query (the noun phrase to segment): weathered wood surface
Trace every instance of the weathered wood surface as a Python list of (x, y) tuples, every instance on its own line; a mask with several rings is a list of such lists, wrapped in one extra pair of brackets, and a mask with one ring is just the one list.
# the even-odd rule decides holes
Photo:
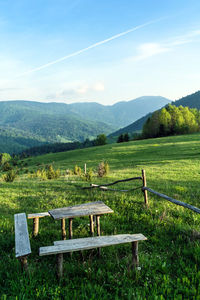
[(92, 183), (90, 187), (84, 187), (81, 189), (88, 189), (102, 187), (110, 186), (121, 182), (125, 182), (135, 180), (142, 180), (142, 177), (134, 177), (132, 178), (131, 178), (120, 180), (115, 181), (115, 182), (102, 185), (93, 184)]
[(125, 189), (121, 190), (123, 189), (115, 189), (109, 188), (105, 186), (102, 185), (102, 186), (94, 184), (92, 184), (91, 187), (87, 187), (86, 189), (89, 189), (93, 187), (96, 187), (102, 190), (108, 191), (112, 191), (125, 192), (130, 192), (134, 191), (138, 189), (140, 189), (144, 186), (137, 187), (132, 189), (127, 189), (129, 190)]
[(28, 214), (28, 219), (41, 218), (46, 216), (50, 216), (51, 215), (47, 212), (41, 212), (43, 213), (38, 213)]
[(86, 216), (93, 215), (100, 215), (108, 213), (113, 213), (113, 210), (111, 209), (101, 201), (96, 201), (98, 202), (94, 202), (77, 205), (69, 207), (60, 208), (52, 210), (49, 211), (49, 213), (55, 220), (65, 218), (70, 218)]
[(146, 206), (148, 206), (148, 199), (147, 190), (145, 188), (147, 184), (146, 183), (146, 175), (145, 170), (142, 170), (142, 174), (143, 186), (144, 200)]
[(41, 247), (39, 250), (39, 255), (41, 256), (55, 254), (71, 252), (78, 251), (87, 250), (102, 247), (133, 242), (144, 240), (148, 240), (147, 239), (143, 234), (119, 234), (121, 235), (107, 236), (103, 236), (84, 238), (76, 239), (61, 241), (56, 241), (54, 242), (54, 246)]
[(172, 198), (166, 195), (153, 190), (150, 188), (144, 187), (143, 190), (146, 190), (154, 194), (167, 200), (180, 206), (182, 206), (189, 209), (194, 211), (198, 213), (200, 213), (200, 209), (196, 207), (186, 203)]
[(38, 235), (39, 229), (39, 217), (37, 217), (33, 219), (33, 237), (36, 237)]
[(15, 250), (16, 256), (17, 258), (28, 255), (32, 252), (31, 251), (29, 236), (27, 224), (26, 214), (24, 213), (14, 214), (15, 233)]

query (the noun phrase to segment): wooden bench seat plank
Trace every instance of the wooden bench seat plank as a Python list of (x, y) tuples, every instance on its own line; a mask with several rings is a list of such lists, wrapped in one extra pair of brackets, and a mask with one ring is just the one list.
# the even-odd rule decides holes
[(31, 251), (29, 236), (27, 224), (26, 214), (24, 213), (14, 214), (15, 230), (15, 251), (17, 259), (19, 257), (20, 257), (28, 255), (32, 252)]
[(50, 216), (51, 215), (47, 212), (41, 212), (43, 213), (38, 213), (28, 214), (28, 219), (41, 218), (46, 216)]
[(60, 208), (52, 210), (49, 211), (50, 215), (55, 219), (71, 218), (84, 216), (93, 215), (100, 215), (108, 213), (113, 213), (113, 210), (111, 209), (101, 201), (96, 201), (98, 202), (94, 202), (77, 205), (69, 207)]
[(102, 236), (86, 238), (75, 239), (71, 240), (59, 241), (54, 242), (54, 246), (41, 247), (39, 250), (39, 255), (41, 256), (55, 254), (71, 252), (77, 251), (86, 250), (114, 245), (127, 243), (140, 241), (143, 240), (147, 240), (147, 238), (142, 234), (119, 234), (121, 235), (109, 236)]

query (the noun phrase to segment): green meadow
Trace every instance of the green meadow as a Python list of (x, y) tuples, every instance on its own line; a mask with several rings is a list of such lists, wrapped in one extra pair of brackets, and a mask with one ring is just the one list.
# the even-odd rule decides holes
[[(0, 249), (1, 257), (0, 280), (0, 299), (142, 299), (200, 299), (200, 217), (197, 213), (171, 203), (148, 192), (149, 208), (145, 207), (143, 194), (140, 189), (124, 193), (116, 191), (82, 190), (81, 187), (88, 186), (92, 183), (102, 184), (137, 176), (141, 176), (141, 171), (145, 168), (147, 179), (147, 186), (155, 190), (181, 201), (200, 207), (200, 133), (191, 135), (177, 136), (136, 141), (118, 144), (113, 144), (85, 149), (46, 155), (24, 159), (17, 168), (19, 173), (14, 182), (8, 182), (0, 181)], [(134, 271), (131, 266), (131, 245), (127, 244), (103, 248), (100, 259), (96, 250), (75, 253), (71, 256), (64, 254), (64, 275), (60, 283), (56, 277), (56, 257), (52, 255), (43, 257), (38, 256), (39, 247), (52, 245), (53, 241), (61, 239), (60, 222), (47, 217), (40, 219), (40, 227), (39, 234), (36, 238), (32, 237), (32, 220), (28, 220), (29, 232), (32, 252), (28, 259), (29, 265), (29, 274), (21, 273), (20, 264), (15, 255), (14, 214), (23, 212), (27, 213), (42, 212), (55, 208), (89, 202), (102, 201), (114, 210), (113, 214), (101, 216), (101, 235), (108, 235), (126, 233), (141, 233), (148, 237), (147, 241), (139, 242), (139, 251), (140, 267)], [(85, 181), (79, 176), (69, 175), (68, 170), (72, 170), (76, 164), (83, 169), (85, 164), (96, 172), (98, 164), (103, 161), (107, 161), (110, 167), (110, 172), (106, 177), (100, 178), (95, 175), (91, 182)], [(57, 180), (43, 180), (39, 178), (32, 178), (29, 174), (48, 164), (52, 164), (55, 169), (60, 169), (61, 175)], [(89, 229), (89, 218), (74, 218), (73, 227), (74, 238), (90, 236)], [(114, 185), (113, 189), (130, 189), (141, 186), (142, 182), (137, 180)]]

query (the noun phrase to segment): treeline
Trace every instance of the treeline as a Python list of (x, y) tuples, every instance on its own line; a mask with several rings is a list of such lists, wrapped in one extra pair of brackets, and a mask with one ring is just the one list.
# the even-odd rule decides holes
[(88, 139), (87, 139), (83, 142), (62, 143), (45, 144), (45, 145), (34, 147), (29, 148), (20, 153), (20, 157), (22, 158), (31, 156), (35, 156), (50, 153), (52, 153), (63, 152), (78, 149), (86, 148), (96, 146), (104, 145), (107, 143), (107, 139), (105, 134), (101, 134), (97, 136), (97, 138), (91, 141)]
[(171, 135), (192, 133), (200, 131), (200, 111), (196, 109), (190, 109), (186, 107), (181, 106), (177, 107), (173, 105), (169, 104), (164, 108), (153, 113), (151, 117), (149, 117), (143, 127), (142, 138), (146, 138), (161, 137)]

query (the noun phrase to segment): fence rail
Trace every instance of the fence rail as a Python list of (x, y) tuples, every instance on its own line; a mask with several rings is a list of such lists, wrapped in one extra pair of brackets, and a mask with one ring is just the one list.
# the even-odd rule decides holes
[[(90, 187), (84, 187), (81, 189), (89, 189), (98, 188), (102, 190), (109, 191), (129, 192), (134, 191), (140, 188), (144, 195), (144, 201), (146, 206), (148, 206), (148, 197), (147, 192), (153, 193), (154, 194), (171, 202), (175, 204), (189, 209), (195, 212), (200, 214), (200, 209), (194, 206), (181, 201), (177, 200), (166, 195), (158, 192), (148, 187), (147, 187), (145, 170), (142, 170), (142, 177), (136, 177), (120, 180), (115, 181), (115, 182), (102, 185), (92, 184), (91, 183)], [(143, 186), (137, 187), (132, 189), (126, 190), (115, 189), (109, 188), (107, 187), (121, 182), (133, 181), (131, 180), (142, 180), (143, 182)]]
[(147, 187), (143, 187), (142, 190), (145, 190), (150, 192), (154, 194), (171, 202), (177, 205), (182, 206), (189, 209), (194, 211), (200, 214), (200, 209), (196, 207), (181, 201), (177, 200), (166, 195), (153, 190), (153, 189)]

